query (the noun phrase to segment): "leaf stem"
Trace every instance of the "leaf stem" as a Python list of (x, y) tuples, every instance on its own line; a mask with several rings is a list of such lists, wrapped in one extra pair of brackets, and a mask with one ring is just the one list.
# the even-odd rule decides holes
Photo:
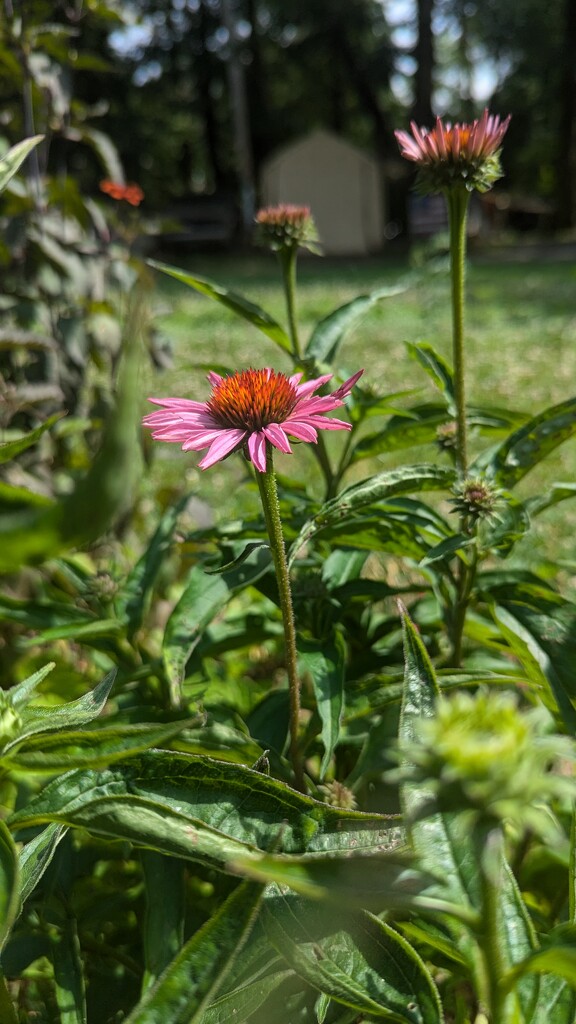
[(284, 631), (286, 666), (289, 690), (290, 755), (296, 788), (302, 792), (306, 791), (305, 787), (302, 760), (298, 740), (300, 713), (300, 683), (297, 666), (296, 634), (289, 573), (284, 540), (273, 460), (272, 446), (267, 442), (266, 462), (267, 468), (264, 474), (256, 470), (256, 475), (276, 574)]

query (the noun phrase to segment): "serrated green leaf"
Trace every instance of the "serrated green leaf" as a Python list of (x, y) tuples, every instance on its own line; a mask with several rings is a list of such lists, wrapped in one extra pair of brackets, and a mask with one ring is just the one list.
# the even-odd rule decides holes
[(19, 735), (15, 740), (5, 746), (4, 751), (8, 752), (12, 746), (37, 733), (52, 732), (58, 729), (69, 728), (86, 724), (98, 716), (103, 709), (116, 677), (116, 670), (112, 670), (93, 690), (74, 701), (50, 707), (45, 707), (26, 706), (22, 711), (22, 724)]
[(316, 534), (328, 527), (334, 526), (370, 505), (394, 496), (414, 492), (449, 488), (454, 483), (454, 471), (427, 464), (421, 464), (384, 472), (347, 488), (336, 498), (326, 503), (317, 514), (304, 525), (290, 549), (290, 563), (294, 560), (302, 546), (309, 542)]
[(435, 442), (437, 438), (438, 427), (446, 423), (448, 414), (445, 407), (437, 404), (425, 404), (410, 409), (401, 415), (394, 415), (381, 429), (363, 437), (355, 444), (353, 453), (352, 462), (356, 462), (366, 458), (372, 458), (385, 452), (391, 452)]
[(10, 149), (8, 151), (0, 161), (0, 192), (4, 190), (11, 179), (15, 175), (22, 164), (31, 151), (43, 140), (44, 135), (37, 135), (21, 141)]
[(321, 739), (325, 750), (320, 769), (320, 781), (324, 778), (330, 764), (339, 737), (341, 720), (344, 704), (344, 688), (345, 644), (340, 634), (336, 631), (331, 638), (321, 641), (298, 641), (298, 657), (301, 675), (310, 677), (314, 693), (316, 707), (322, 724)]
[(162, 853), (208, 863), (223, 869), (237, 857), (257, 856), (277, 844), (283, 853), (330, 852), (352, 848), (370, 853), (390, 843), (391, 824), (386, 817), (333, 808), (305, 796), (274, 779), (249, 768), (187, 754), (157, 750), (146, 753), (103, 771), (72, 770), (50, 783), (9, 821), (12, 828), (19, 829), (52, 821), (88, 829), (95, 834), (125, 839)]
[[(573, 398), (547, 409), (515, 431), (499, 446), (486, 465), (485, 472), (500, 486), (506, 489), (511, 489), (535, 466), (560, 444), (574, 435), (576, 431), (576, 398)], [(470, 473), (475, 471), (473, 465)]]
[(364, 912), (342, 914), (312, 905), (298, 898), (279, 897), (273, 911), (270, 900), (265, 902), (262, 913), (265, 930), (272, 943), (296, 972), (307, 982), (336, 1001), (352, 1008), (363, 1015), (397, 1024), (441, 1024), (442, 1012), (438, 993), (427, 969), (416, 953), (398, 933), (371, 914)]
[(407, 290), (408, 283), (395, 285), (382, 288), (369, 294), (361, 295), (340, 307), (332, 312), (317, 324), (308, 342), (305, 352), (305, 358), (314, 360), (321, 363), (332, 363), (345, 336), (371, 308), (383, 299), (401, 294)]
[(292, 348), (289, 336), (280, 325), (265, 310), (236, 293), (206, 278), (198, 276), (154, 260), (148, 260), (150, 266), (185, 284), (228, 308), (234, 313), (249, 322), (277, 344), (282, 349), (287, 352), (291, 352)]
[(211, 1002), (240, 953), (252, 929), (264, 887), (255, 883), (243, 882), (231, 895), (219, 909), (185, 945), (153, 987), (147, 990), (140, 1002), (127, 1019), (126, 1024), (193, 1024), (200, 1021), (203, 1010)]

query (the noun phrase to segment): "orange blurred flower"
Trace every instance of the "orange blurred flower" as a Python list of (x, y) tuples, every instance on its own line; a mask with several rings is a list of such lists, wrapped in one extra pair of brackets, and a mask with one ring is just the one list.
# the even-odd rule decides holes
[(144, 191), (136, 184), (131, 183), (127, 185), (113, 181), (109, 179), (105, 179), (100, 182), (100, 190), (116, 201), (125, 201), (134, 206), (138, 206), (144, 198)]

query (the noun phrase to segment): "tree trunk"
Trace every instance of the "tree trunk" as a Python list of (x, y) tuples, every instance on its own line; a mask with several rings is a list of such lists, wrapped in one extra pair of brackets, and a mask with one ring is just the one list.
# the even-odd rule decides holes
[(570, 228), (576, 226), (576, 0), (564, 0), (564, 25), (562, 58), (562, 73), (560, 81), (560, 113), (556, 200), (557, 204), (556, 223), (559, 228)]
[(417, 0), (418, 38), (413, 52), (417, 63), (417, 69), (415, 75), (415, 89), (412, 116), (418, 125), (431, 128), (434, 120), (432, 108), (432, 96), (434, 61), (434, 52), (432, 26), (433, 0)]

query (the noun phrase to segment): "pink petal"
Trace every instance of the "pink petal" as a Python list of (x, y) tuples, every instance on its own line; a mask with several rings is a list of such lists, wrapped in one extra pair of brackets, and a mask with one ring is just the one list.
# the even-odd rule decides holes
[(296, 387), (296, 392), (299, 399), (309, 394), (331, 379), (333, 375), (332, 374), (328, 374), (306, 382)]
[(336, 419), (326, 418), (322, 416), (317, 416), (313, 415), (306, 418), (306, 422), (319, 429), (326, 429), (328, 430), (341, 429), (351, 430), (351, 424), (347, 422)]
[(248, 436), (248, 448), (249, 456), (256, 469), (262, 472), (266, 472), (266, 438), (263, 432), (254, 432)]
[(362, 369), (357, 372), (332, 393), (333, 398), (343, 399), (352, 389), (363, 374), (365, 369)]
[(218, 374), (214, 371), (210, 371), (207, 376), (207, 378), (212, 387), (214, 387), (224, 379), (221, 375)]
[(318, 439), (317, 430), (311, 425), (304, 421), (295, 420), (289, 419), (283, 423), (284, 430), (299, 440), (309, 442), (316, 443)]
[[(231, 431), (225, 431), (221, 428), (217, 429), (195, 431), (191, 432), (188, 430), (185, 441), (182, 446), (182, 451), (197, 450), (210, 446), (221, 437), (223, 433), (229, 434)], [(241, 440), (245, 432), (240, 430), (236, 432), (241, 436), (237, 439)]]
[(263, 428), (263, 432), (268, 440), (277, 448), (285, 454), (292, 454), (292, 450), (285, 432), (279, 424), (270, 424)]
[(238, 446), (245, 436), (245, 432), (237, 429), (221, 430), (220, 436), (213, 441), (207, 453), (198, 464), (199, 468), (206, 469), (215, 463), (221, 460)]
[(162, 398), (162, 399), (150, 397), (147, 401), (163, 406), (167, 409), (177, 410), (183, 412), (201, 412), (207, 410), (207, 403), (178, 398)]

